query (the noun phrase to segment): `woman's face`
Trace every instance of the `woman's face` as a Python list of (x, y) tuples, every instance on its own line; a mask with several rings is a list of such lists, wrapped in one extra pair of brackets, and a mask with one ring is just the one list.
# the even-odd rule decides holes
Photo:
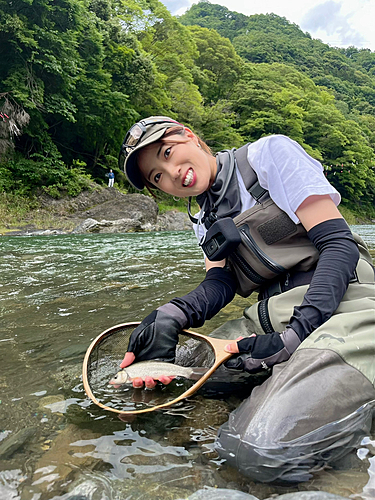
[(217, 167), (215, 157), (203, 151), (199, 145), (197, 137), (189, 129), (185, 129), (185, 135), (172, 135), (141, 149), (137, 158), (139, 167), (142, 174), (147, 181), (161, 190), (174, 196), (182, 197), (195, 196), (200, 194), (207, 190), (215, 179)]

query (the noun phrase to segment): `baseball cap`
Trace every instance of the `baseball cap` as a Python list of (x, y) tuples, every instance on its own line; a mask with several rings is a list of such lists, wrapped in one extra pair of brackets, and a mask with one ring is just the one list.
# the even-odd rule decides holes
[(144, 183), (137, 162), (135, 152), (146, 146), (159, 140), (169, 128), (183, 125), (178, 122), (168, 117), (162, 116), (151, 116), (136, 123), (129, 129), (122, 144), (119, 156), (119, 167), (123, 169), (129, 182), (136, 188), (140, 190), (144, 189)]

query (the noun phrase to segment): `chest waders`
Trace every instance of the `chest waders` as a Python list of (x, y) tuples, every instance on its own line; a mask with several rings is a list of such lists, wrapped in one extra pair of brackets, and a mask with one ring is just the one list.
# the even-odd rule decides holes
[[(222, 458), (245, 475), (262, 482), (281, 480), (296, 482), (305, 481), (311, 477), (311, 472), (334, 462), (359, 445), (362, 439), (370, 430), (375, 407), (375, 283), (371, 257), (365, 244), (359, 236), (353, 235), (361, 252), (355, 275), (335, 313), (304, 340), (288, 361), (275, 366), (270, 377), (261, 385), (254, 388), (250, 396), (230, 416), (229, 421), (220, 428), (216, 442), (216, 448)], [(229, 322), (213, 332), (212, 336), (236, 339), (239, 335), (264, 334), (284, 330), (292, 315), (294, 307), (300, 305), (308, 288), (308, 283), (283, 291), (282, 283), (272, 280), (266, 297), (244, 311), (244, 318)], [(267, 194), (258, 184), (259, 201), (267, 204)], [(221, 374), (229, 380), (233, 373), (223, 367)], [(313, 267), (314, 255), (310, 253), (310, 261), (303, 270)], [(244, 164), (237, 156), (238, 165), (243, 177)], [(267, 283), (262, 281), (257, 288), (267, 290)], [(288, 279), (288, 275), (280, 273), (280, 280)], [(311, 279), (312, 273), (305, 273)]]

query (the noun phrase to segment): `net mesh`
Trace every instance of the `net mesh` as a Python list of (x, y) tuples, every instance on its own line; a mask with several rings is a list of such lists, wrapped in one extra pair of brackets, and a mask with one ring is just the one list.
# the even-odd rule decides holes
[[(114, 377), (120, 369), (120, 364), (127, 350), (130, 336), (137, 325), (124, 325), (115, 327), (94, 346), (89, 355), (87, 363), (87, 382), (95, 398), (109, 409), (113, 409), (126, 412), (132, 412), (159, 405), (169, 403), (181, 395), (196, 382), (179, 376), (166, 386), (158, 383), (154, 390), (136, 389), (127, 384), (116, 389), (113, 385), (109, 385), (110, 379)], [(186, 332), (179, 335), (179, 342), (176, 349), (176, 357), (175, 364), (186, 367), (202, 367), (209, 368), (214, 364), (215, 358), (214, 350), (206, 341), (193, 338)]]

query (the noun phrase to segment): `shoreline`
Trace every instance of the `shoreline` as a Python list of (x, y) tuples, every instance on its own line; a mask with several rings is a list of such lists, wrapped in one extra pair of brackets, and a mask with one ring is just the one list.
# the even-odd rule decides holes
[[(174, 230), (192, 230), (192, 224), (186, 211), (181, 211), (181, 206), (167, 206), (168, 210), (160, 215), (158, 203), (151, 197), (139, 193), (127, 194), (123, 193), (116, 188), (98, 188), (88, 191), (83, 191), (76, 197), (55, 199), (45, 194), (40, 196), (31, 204), (31, 200), (21, 198), (17, 198), (9, 202), (6, 195), (0, 202), (0, 215), (3, 222), (0, 228), (0, 236), (30, 236), (66, 234), (109, 233), (126, 233)], [(365, 214), (359, 214), (344, 206), (339, 206), (340, 212), (349, 225), (375, 225), (375, 220)]]

